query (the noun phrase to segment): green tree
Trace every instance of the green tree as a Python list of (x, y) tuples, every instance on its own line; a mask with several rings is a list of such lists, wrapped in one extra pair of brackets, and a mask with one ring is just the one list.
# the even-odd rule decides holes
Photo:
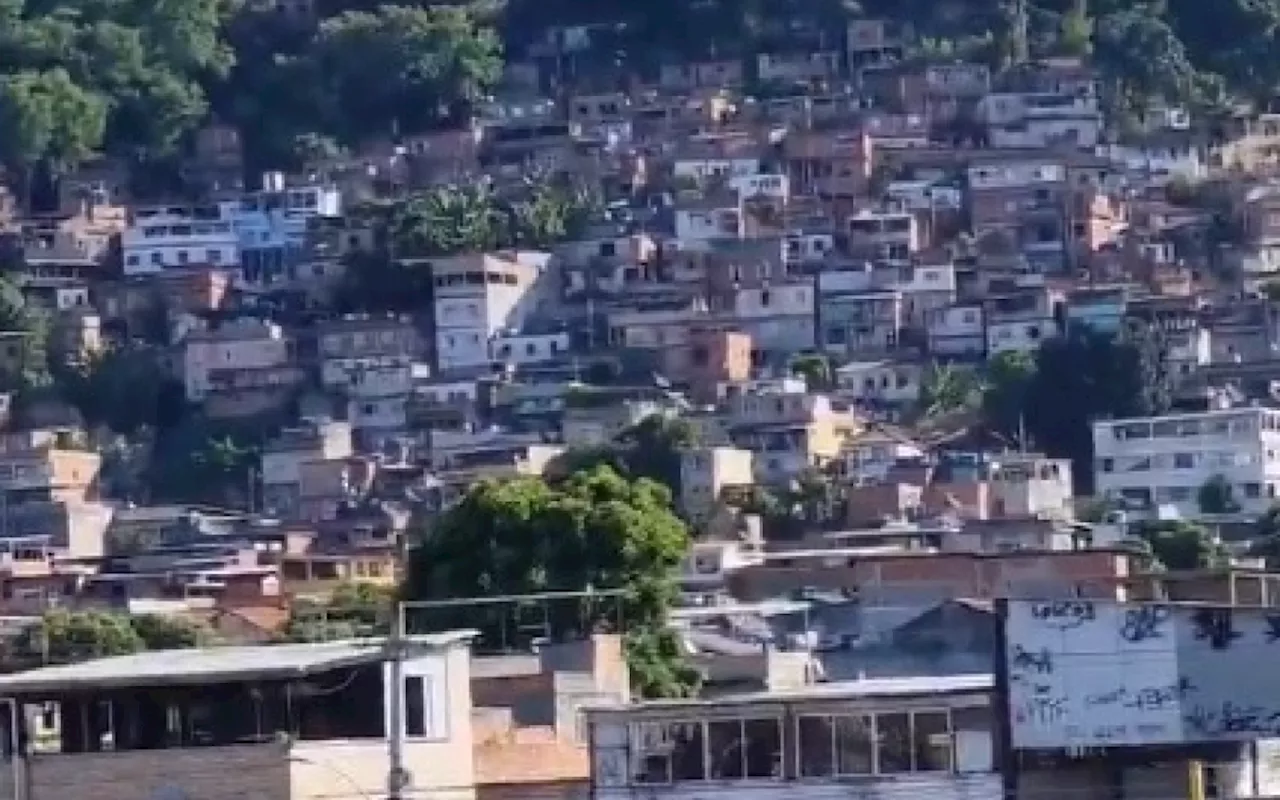
[(1062, 18), (1059, 43), (1061, 49), (1067, 56), (1086, 57), (1092, 52), (1092, 42), (1094, 23), (1088, 12), (1088, 0), (1074, 0), (1070, 9)]
[(1150, 568), (1176, 570), (1187, 570), (1211, 568), (1228, 564), (1229, 558), (1225, 550), (1207, 530), (1200, 526), (1181, 521), (1166, 522), (1147, 522), (1136, 526), (1135, 532), (1138, 539), (1147, 544), (1154, 559)]
[(58, 371), (56, 378), (64, 398), (78, 409), (88, 426), (103, 425), (120, 434), (135, 434), (143, 428), (169, 427), (177, 423), (183, 414), (185, 402), (182, 387), (163, 367), (160, 350), (148, 346), (130, 343), (92, 354), (87, 359)]
[(1037, 364), (1033, 355), (1023, 351), (1010, 350), (997, 354), (987, 363), (982, 398), (983, 415), (988, 426), (1008, 441), (1015, 441), (1024, 434), (1025, 418), (1029, 394), (1036, 379)]
[(294, 604), (283, 636), (289, 641), (304, 642), (327, 641), (384, 635), (389, 628), (390, 613), (395, 600), (391, 589), (363, 582), (346, 582), (337, 586), (327, 598), (317, 599), (299, 598)]
[(1273, 504), (1254, 524), (1254, 528), (1248, 552), (1250, 556), (1264, 559), (1267, 569), (1274, 570), (1280, 565), (1280, 504)]
[(107, 106), (103, 98), (76, 85), (65, 69), (55, 68), (43, 71), (21, 71), (0, 77), (0, 157), (30, 184), (32, 170), (37, 164), (56, 172), (77, 164), (101, 145), (105, 130)]
[[(692, 674), (681, 661), (667, 625), (667, 612), (675, 598), (674, 572), (690, 546), (686, 526), (671, 512), (669, 492), (646, 478), (630, 482), (604, 466), (591, 471), (575, 473), (556, 485), (534, 478), (479, 482), (439, 520), (430, 537), (412, 554), (405, 594), (414, 600), (539, 593), (590, 588), (625, 591), (624, 610), (629, 659), (639, 690), (643, 695), (678, 694), (692, 690)], [(554, 636), (585, 635), (617, 622), (604, 608), (550, 608), (547, 620)], [(469, 610), (456, 621), (496, 637), (503, 621)]]
[(1118, 335), (1104, 334), (1080, 326), (1044, 342), (1036, 353), (1034, 379), (1029, 383), (1022, 415), (1031, 443), (1051, 456), (1071, 459), (1078, 492), (1091, 493), (1093, 464), (1091, 423), (1094, 419), (1158, 415), (1168, 410), (1170, 401), (1167, 355), (1163, 340), (1149, 327), (1136, 325)]
[(792, 374), (803, 378), (811, 391), (821, 391), (830, 387), (832, 383), (832, 372), (830, 359), (820, 354), (806, 354), (797, 356), (790, 362), (789, 369)]
[(59, 664), (72, 663), (101, 657), (134, 653), (145, 649), (146, 644), (126, 615), (94, 611), (75, 612), (56, 610), (47, 613), (36, 623), (24, 630), (15, 643), (13, 654), (21, 662), (31, 664)]
[(145, 650), (185, 649), (212, 645), (216, 643), (216, 637), (208, 627), (195, 621), (180, 617), (155, 614), (144, 614), (128, 617), (129, 622), (141, 641)]
[(13, 362), (14, 368), (0, 370), (0, 390), (23, 393), (49, 386), (50, 368), (47, 346), (49, 331), (49, 318), (43, 311), (27, 305), (20, 289), (6, 278), (0, 276), (0, 333), (10, 337), (17, 337), (18, 357)]
[(1197, 493), (1197, 502), (1201, 512), (1205, 514), (1227, 514), (1239, 511), (1240, 507), (1234, 496), (1233, 488), (1230, 482), (1221, 474), (1217, 474), (1210, 477), (1199, 489)]
[(420, 7), (385, 5), (372, 12), (349, 11), (323, 23), (308, 57), (332, 102), (329, 127), (347, 142), (358, 142), (371, 136), (419, 131), (443, 122), (461, 119), (466, 109), (498, 80), (502, 69), (501, 43), (492, 30), (479, 24), (463, 6)]
[(1109, 83), (1118, 109), (1129, 112), (1144, 112), (1155, 99), (1176, 103), (1189, 99), (1194, 82), (1195, 69), (1190, 63), (1183, 43), (1168, 24), (1146, 4), (1138, 4), (1133, 8), (1108, 14), (1099, 19), (1095, 39), (1095, 59), (1104, 77)]
[(966, 366), (934, 362), (927, 368), (921, 380), (919, 406), (925, 418), (961, 411), (974, 410), (982, 404), (982, 384), (976, 371)]

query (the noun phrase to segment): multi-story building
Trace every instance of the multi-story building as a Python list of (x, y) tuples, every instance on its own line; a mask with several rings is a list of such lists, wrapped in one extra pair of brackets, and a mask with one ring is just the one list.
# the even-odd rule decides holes
[(472, 254), (433, 262), (432, 269), (435, 288), (434, 312), (435, 332), (435, 353), (438, 367), (442, 370), (488, 367), (491, 363), (491, 342), (500, 334), (520, 331), (537, 306), (540, 295), (539, 281), (544, 274), (547, 256), (539, 253)]
[(1234, 501), (1244, 512), (1259, 513), (1272, 505), (1280, 494), (1280, 410), (1256, 407), (1093, 422), (1095, 488), (1098, 494), (1109, 495), (1141, 509), (1172, 505), (1185, 515), (1199, 513), (1198, 495), (1201, 488), (1212, 479), (1220, 478), (1230, 485)]
[(303, 255), (309, 221), (319, 217), (336, 217), (340, 212), (339, 192), (335, 187), (312, 185), (287, 188), (278, 174), (267, 177), (267, 189), (240, 197), (196, 206), (167, 206), (135, 210), (132, 222), (121, 237), (125, 275), (153, 275), (168, 269), (201, 266), (243, 268), (243, 280), (250, 285), (265, 285), (283, 279)]
[(230, 217), (239, 242), (243, 280), (250, 286), (266, 286), (292, 279), (305, 252), (308, 229), (313, 219), (335, 219), (342, 212), (340, 191), (335, 186), (313, 185), (287, 186), (282, 175), (270, 174), (265, 178), (263, 190), (245, 195), (223, 213)]
[(714, 402), (724, 384), (747, 380), (751, 374), (753, 342), (750, 334), (739, 331), (704, 326), (691, 329), (687, 339), (679, 345), (662, 349), (664, 374), (671, 381), (688, 386), (691, 397), (700, 402)]
[(725, 487), (746, 487), (754, 485), (753, 464), (753, 455), (750, 451), (729, 447), (705, 447), (684, 451), (681, 455), (680, 505), (683, 511), (694, 519), (704, 519), (715, 510)]
[(1092, 148), (1098, 144), (1103, 125), (1102, 116), (1096, 96), (1049, 92), (990, 93), (979, 102), (980, 117), (987, 123), (991, 145), (1000, 148), (1041, 148), (1065, 143), (1082, 148)]
[(977, 302), (964, 302), (933, 310), (926, 316), (925, 325), (928, 353), (938, 356), (972, 358), (980, 357), (986, 354), (986, 331), (983, 306)]
[(837, 459), (845, 443), (860, 427), (860, 422), (851, 412), (834, 408), (829, 397), (800, 391), (770, 389), (765, 387), (761, 391), (737, 394), (729, 398), (726, 424), (730, 439), (736, 447), (754, 452), (754, 471), (758, 482), (773, 484), (785, 483), (810, 470), (821, 469)]
[(1068, 200), (1069, 196), (1067, 169), (1060, 159), (1006, 156), (1001, 158), (992, 157), (969, 166), (968, 174), (970, 213), (975, 234), (980, 241), (991, 236), (1000, 236), (1009, 248), (1022, 256), (1034, 271), (1055, 271), (1065, 266)]
[(194, 402), (200, 402), (210, 395), (230, 373), (246, 373), (261, 370), (269, 370), (289, 366), (291, 362), (291, 342), (278, 324), (244, 317), (214, 329), (193, 331), (185, 338), (183, 353), (183, 377), (187, 398)]
[(165, 270), (199, 266), (208, 267), (238, 267), (240, 263), (240, 240), (231, 219), (224, 218), (218, 206), (194, 208), (173, 206), (135, 211), (133, 222), (121, 236), (124, 272), (128, 276), (155, 275)]
[(882, 212), (862, 211), (847, 220), (848, 244), (849, 250), (852, 255), (877, 261), (906, 263), (911, 255), (921, 249), (922, 235), (918, 222), (911, 213), (891, 211)]
[(343, 459), (352, 455), (352, 427), (349, 422), (329, 421), (304, 422), (300, 427), (286, 429), (264, 447), (261, 458), (262, 505), (270, 512), (288, 518), (297, 511), (301, 494), (302, 467), (309, 462)]
[(1053, 337), (1058, 331), (1057, 295), (1045, 290), (1030, 289), (1019, 292), (988, 297), (985, 301), (986, 347), (988, 356), (1011, 350), (1029, 352), (1036, 350), (1044, 340)]
[(838, 130), (794, 130), (789, 132), (783, 142), (783, 155), (786, 173), (794, 190), (798, 192), (813, 192), (824, 198), (847, 197), (850, 202), (864, 193), (871, 178), (873, 166), (871, 140), (865, 132), (859, 129)]

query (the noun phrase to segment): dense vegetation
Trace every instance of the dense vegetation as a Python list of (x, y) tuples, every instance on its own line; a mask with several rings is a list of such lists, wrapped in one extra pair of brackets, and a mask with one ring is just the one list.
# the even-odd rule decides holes
[(198, 126), (214, 120), (237, 126), (245, 140), (250, 170), (293, 167), (367, 142), (459, 123), (500, 78), (504, 52), (523, 58), (551, 25), (606, 23), (595, 30), (595, 47), (571, 60), (574, 74), (638, 71), (651, 74), (663, 58), (707, 56), (744, 57), (810, 30), (820, 46), (838, 47), (843, 23), (858, 14), (886, 17), (907, 26), (918, 56), (977, 58), (999, 66), (1024, 59), (1063, 54), (1090, 55), (1102, 70), (1117, 109), (1140, 110), (1156, 99), (1220, 108), (1230, 99), (1270, 100), (1280, 75), (1280, 3), (1275, 0), (947, 0), (712, 0), (700, 3), (660, 0), (643, 3), (512, 0), (504, 5), (386, 5), (364, 0), (318, 0), (316, 25), (256, 4), (209, 0), (3, 0), (0, 4), (0, 159), (16, 176), (48, 176), (99, 151), (128, 161), (143, 188), (172, 189), (180, 159)]

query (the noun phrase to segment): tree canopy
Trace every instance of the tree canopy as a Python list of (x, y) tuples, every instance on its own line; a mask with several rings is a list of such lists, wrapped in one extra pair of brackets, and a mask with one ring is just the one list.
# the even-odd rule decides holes
[[(666, 613), (675, 596), (674, 571), (689, 549), (687, 528), (671, 510), (669, 493), (661, 486), (644, 478), (630, 482), (606, 466), (576, 473), (555, 484), (534, 477), (477, 483), (438, 523), (423, 545), (412, 553), (406, 590), (411, 599), (434, 599), (523, 595), (589, 589), (623, 591), (622, 614), (636, 689), (646, 695), (673, 695), (690, 691), (697, 678), (677, 657), (679, 650), (666, 623)], [(547, 623), (553, 635), (586, 635), (618, 623), (609, 604), (588, 603), (547, 608)], [(492, 614), (468, 608), (455, 623), (478, 628), (493, 641), (509, 621), (504, 611)]]
[(129, 654), (146, 650), (183, 649), (212, 643), (214, 638), (210, 630), (196, 622), (176, 617), (153, 615), (132, 615), (103, 611), (77, 611), (55, 610), (46, 613), (18, 637), (10, 654), (19, 665), (64, 664), (108, 656)]

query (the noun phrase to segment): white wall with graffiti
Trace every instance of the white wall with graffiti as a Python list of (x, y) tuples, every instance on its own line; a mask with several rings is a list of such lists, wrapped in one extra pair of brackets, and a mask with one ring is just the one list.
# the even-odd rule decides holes
[(1012, 741), (1018, 749), (1086, 748), (1268, 739), (1280, 733), (1280, 610), (1065, 600), (1059, 601), (1009, 601), (1004, 623), (1006, 679)]

